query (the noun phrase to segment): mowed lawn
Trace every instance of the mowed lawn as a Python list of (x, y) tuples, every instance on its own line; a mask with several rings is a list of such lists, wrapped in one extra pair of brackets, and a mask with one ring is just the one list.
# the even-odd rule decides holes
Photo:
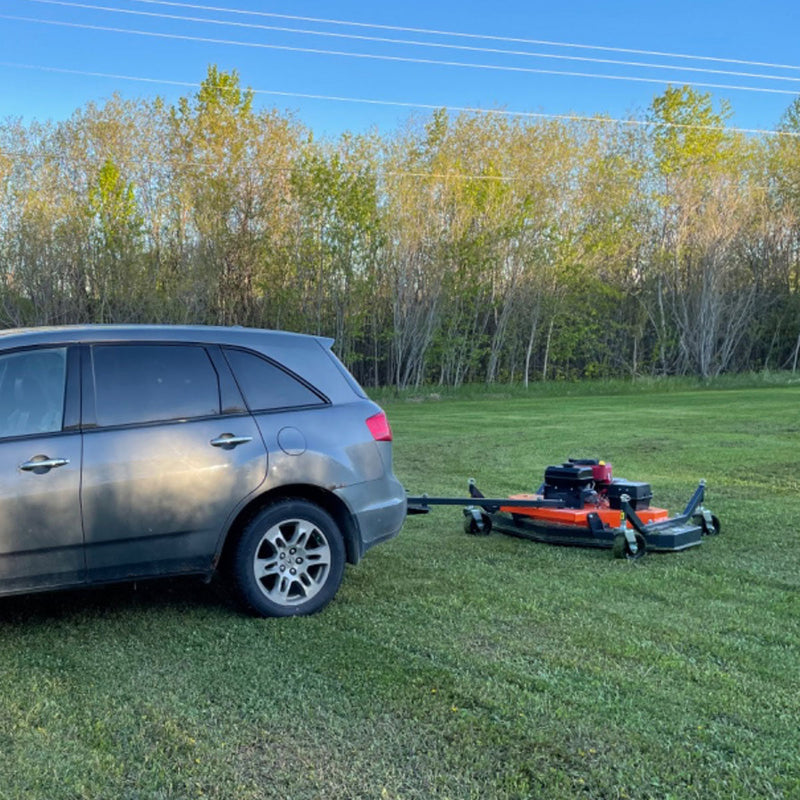
[(324, 613), (309, 619), (257, 620), (239, 615), (215, 589), (190, 579), (0, 600), (0, 798), (292, 798), (800, 798), (800, 385), (761, 388), (598, 395), (585, 388), (579, 395), (387, 402), (395, 437), (396, 471), (410, 492), (464, 494), (470, 475), (487, 494), (530, 491), (539, 485), (545, 467), (572, 455), (612, 460), (616, 475), (651, 482), (657, 504), (680, 510), (701, 478), (708, 480), (707, 504), (722, 520), (723, 534), (686, 553), (649, 555), (640, 562), (614, 561), (609, 551), (554, 547), (492, 534), (489, 538), (464, 536), (459, 508), (410, 519), (399, 538), (372, 551), (357, 568), (348, 567), (340, 594)]

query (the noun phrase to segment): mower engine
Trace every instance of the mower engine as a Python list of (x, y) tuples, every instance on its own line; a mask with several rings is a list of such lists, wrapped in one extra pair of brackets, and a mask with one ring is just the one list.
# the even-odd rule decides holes
[(609, 508), (619, 511), (622, 507), (622, 496), (626, 494), (631, 507), (635, 510), (649, 509), (653, 495), (650, 483), (631, 481), (622, 478), (614, 479), (612, 475), (612, 464), (598, 459), (570, 459), (561, 465), (546, 467), (544, 481), (537, 492), (546, 499), (561, 500), (566, 508), (582, 509), (587, 504), (607, 504)]

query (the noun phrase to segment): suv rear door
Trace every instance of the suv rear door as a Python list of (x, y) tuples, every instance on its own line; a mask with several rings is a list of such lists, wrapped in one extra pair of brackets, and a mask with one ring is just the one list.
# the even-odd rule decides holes
[(25, 348), (0, 354), (0, 591), (9, 592), (80, 583), (85, 579), (85, 571), (79, 499), (81, 460), (81, 437), (78, 427), (79, 372), (77, 366), (77, 349), (64, 347)]
[(109, 580), (163, 573), (208, 571), (226, 520), (266, 477), (267, 453), (255, 422), (247, 411), (218, 348), (194, 344), (141, 343), (95, 344), (85, 349), (83, 400), (84, 457), (81, 495), (89, 580)]

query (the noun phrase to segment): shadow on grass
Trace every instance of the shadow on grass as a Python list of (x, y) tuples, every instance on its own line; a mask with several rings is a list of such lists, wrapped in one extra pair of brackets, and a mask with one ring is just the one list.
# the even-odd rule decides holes
[(223, 583), (215, 578), (209, 585), (196, 576), (180, 576), (33, 593), (0, 598), (0, 621), (4, 624), (28, 624), (36, 622), (68, 621), (77, 617), (119, 615), (141, 611), (201, 611), (235, 616), (241, 613)]

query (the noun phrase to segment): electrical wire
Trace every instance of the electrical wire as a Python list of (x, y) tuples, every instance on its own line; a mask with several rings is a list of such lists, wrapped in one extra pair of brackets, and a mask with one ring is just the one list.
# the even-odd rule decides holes
[(800, 83), (800, 77), (686, 66), (614, 59), (483, 47), (446, 43), (372, 36), (251, 23), (127, 9), (62, 0), (26, 0), (34, 3), (138, 16), (175, 21), (216, 25), (266, 31), (371, 42), (376, 43), (465, 51), (495, 55), (549, 59), (652, 69), (677, 69), (682, 72), (688, 72)]
[[(451, 112), (514, 117), (526, 119), (540, 119), (607, 124), (625, 125), (633, 127), (651, 127), (711, 131), (736, 134), (799, 138), (800, 133), (769, 129), (659, 122), (644, 120), (614, 118), (600, 115), (590, 116), (571, 114), (559, 114), (474, 107), (387, 100), (250, 88), (254, 94), (281, 97), (372, 105), (412, 109), (431, 110), (444, 109)], [(100, 72), (12, 62), (0, 62), (0, 67), (34, 70), (126, 81), (168, 85), (187, 88), (199, 88), (202, 83)]]
[[(369, 177), (427, 179), (446, 181), (478, 181), (509, 184), (529, 182), (535, 176), (527, 174), (521, 175), (491, 175), (454, 172), (396, 171), (379, 166), (373, 170), (353, 169), (343, 169), (340, 173), (353, 177)], [(205, 168), (221, 168), (216, 162), (187, 160), (182, 154), (178, 163), (159, 158), (125, 158), (114, 156), (113, 164), (129, 166), (158, 166), (174, 168), (196, 167)], [(66, 150), (52, 149), (33, 152), (0, 148), (0, 156), (26, 160), (30, 162), (38, 160), (47, 159), (72, 162), (73, 154)], [(258, 169), (268, 173), (291, 174), (299, 171), (297, 165), (281, 167), (258, 164)], [(764, 186), (756, 184), (748, 184), (753, 189), (767, 190)]]
[(0, 14), (0, 19), (80, 29), (127, 34), (156, 38), (273, 50), (374, 60), (499, 71), (530, 74), (538, 74), (646, 83), (662, 85), (677, 84), (697, 87), (796, 96), (798, 91), (783, 89), (700, 82), (677, 79), (661, 79), (636, 76), (626, 76), (542, 69), (529, 67), (507, 66), (384, 55), (299, 47), (283, 45), (239, 41), (112, 27)]
[(482, 34), (392, 25), (284, 14), (272, 12), (256, 11), (180, 2), (172, 0), (129, 0), (137, 3), (252, 16), (285, 19), (308, 22), (392, 31), (456, 37), (492, 41), (594, 50), (671, 58), (707, 61), (792, 70), (800, 70), (800, 66), (758, 61), (707, 56), (670, 52), (556, 41)]
[[(405, 171), (387, 170), (379, 167), (371, 172), (376, 176), (407, 178), (423, 178), (439, 180), (462, 180), (513, 183), (528, 180), (526, 176), (483, 175), (462, 173), (437, 173), (417, 171)], [(73, 154), (66, 150), (50, 149), (33, 152), (0, 148), (0, 156), (32, 161), (41, 159), (72, 160)], [(175, 167), (177, 163), (157, 158), (123, 158), (115, 157), (113, 160), (115, 164), (128, 166), (143, 165)], [(181, 155), (179, 166), (182, 167), (219, 168), (219, 164), (214, 162), (190, 160)], [(298, 171), (297, 166), (279, 167), (259, 164), (257, 169), (271, 173), (289, 174)], [(352, 176), (365, 175), (364, 170), (341, 170), (345, 174)]]

